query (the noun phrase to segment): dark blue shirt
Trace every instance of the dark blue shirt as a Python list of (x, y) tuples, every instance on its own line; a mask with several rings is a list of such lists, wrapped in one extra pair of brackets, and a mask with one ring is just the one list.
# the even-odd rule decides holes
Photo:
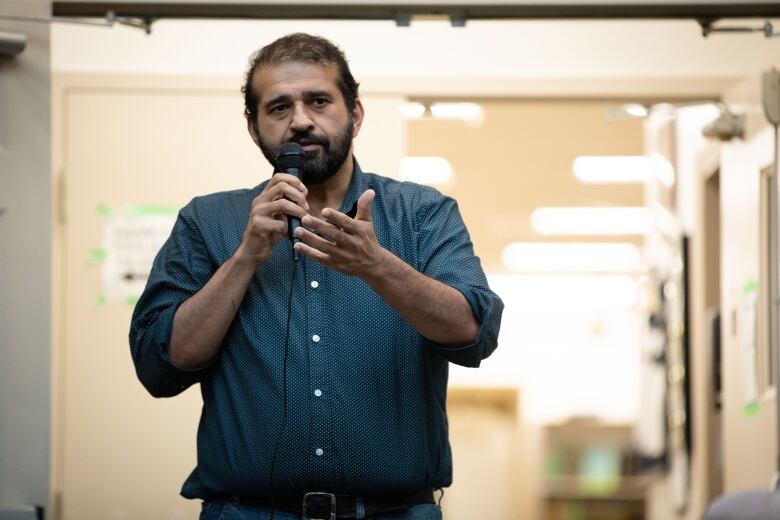
[[(285, 238), (276, 245), (269, 259), (257, 269), (217, 356), (205, 367), (184, 371), (171, 364), (166, 352), (177, 307), (200, 289), (241, 244), (252, 200), (262, 192), (266, 182), (253, 189), (224, 192), (196, 198), (181, 210), (171, 235), (156, 257), (146, 288), (133, 313), (129, 342), (138, 378), (153, 396), (174, 396), (195, 383), (200, 383), (203, 405), (197, 439), (198, 464), (181, 489), (184, 497), (205, 499), (218, 495), (266, 497), (279, 496), (314, 490), (353, 494), (397, 494), (452, 484), (452, 466), (445, 404), (449, 362), (475, 367), (495, 349), (503, 304), (489, 288), (455, 201), (431, 188), (362, 172), (357, 165), (340, 211), (353, 212), (358, 198), (369, 187), (377, 192), (371, 212), (379, 243), (421, 272), (459, 290), (467, 299), (480, 326), (476, 343), (460, 348), (443, 347), (419, 335), (361, 279), (341, 274), (305, 257), (293, 262), (290, 242)], [(284, 422), (284, 383), (287, 387), (287, 418)], [(291, 310), (288, 336), (288, 305)]]

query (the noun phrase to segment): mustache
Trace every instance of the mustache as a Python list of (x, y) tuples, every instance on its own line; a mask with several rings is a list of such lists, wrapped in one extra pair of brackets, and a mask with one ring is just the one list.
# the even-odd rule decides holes
[(289, 142), (293, 142), (301, 145), (308, 144), (317, 144), (323, 146), (323, 148), (328, 149), (330, 144), (329, 140), (325, 137), (310, 133), (305, 133), (294, 134), (290, 139)]

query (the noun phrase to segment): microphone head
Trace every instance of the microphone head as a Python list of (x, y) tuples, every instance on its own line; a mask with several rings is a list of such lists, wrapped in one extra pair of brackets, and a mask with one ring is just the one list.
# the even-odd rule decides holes
[(285, 142), (281, 147), (276, 159), (278, 171), (286, 172), (293, 168), (300, 170), (303, 168), (305, 161), (304, 153), (302, 148), (298, 143), (292, 142)]

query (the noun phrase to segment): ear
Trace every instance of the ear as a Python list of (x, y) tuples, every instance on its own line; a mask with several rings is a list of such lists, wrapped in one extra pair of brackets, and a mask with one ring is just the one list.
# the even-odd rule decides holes
[(246, 118), (247, 124), (247, 129), (254, 143), (259, 147), (260, 145), (260, 141), (257, 127), (256, 122), (249, 118)]
[(358, 97), (355, 101), (355, 106), (352, 111), (353, 127), (353, 138), (357, 136), (361, 127), (364, 117), (365, 112), (362, 103)]

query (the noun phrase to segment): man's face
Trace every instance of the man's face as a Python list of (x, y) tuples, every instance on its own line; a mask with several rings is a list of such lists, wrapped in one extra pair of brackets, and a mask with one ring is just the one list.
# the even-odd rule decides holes
[(249, 131), (268, 161), (277, 169), (276, 158), (282, 144), (291, 141), (301, 145), (306, 159), (302, 179), (306, 185), (320, 184), (338, 172), (351, 152), (352, 141), (362, 121), (362, 106), (358, 103), (352, 113), (348, 110), (338, 85), (338, 69), (335, 64), (321, 65), (298, 62), (286, 62), (280, 64), (263, 66), (254, 73), (252, 84), (258, 98), (258, 114), (253, 126), (250, 121)]

